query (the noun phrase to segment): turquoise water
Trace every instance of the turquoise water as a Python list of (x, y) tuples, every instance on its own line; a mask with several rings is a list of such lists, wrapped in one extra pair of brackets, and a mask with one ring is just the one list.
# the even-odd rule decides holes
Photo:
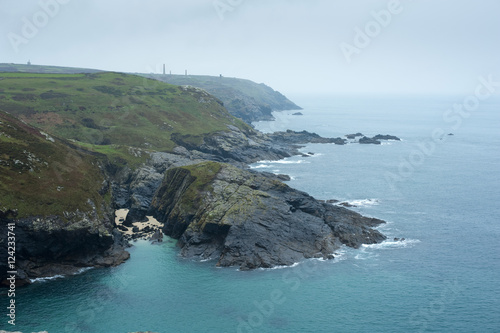
[[(405, 242), (388, 242), (355, 250), (343, 249), (334, 261), (309, 260), (289, 268), (240, 272), (233, 268), (217, 269), (212, 262), (197, 262), (180, 258), (173, 242), (153, 246), (139, 241), (131, 250), (131, 259), (120, 267), (87, 271), (77, 276), (34, 284), (17, 292), (17, 331), (47, 330), (51, 332), (128, 332), (142, 330), (163, 332), (500, 332), (500, 243), (500, 178), (500, 100), (491, 98), (485, 102), (458, 126), (442, 118), (446, 110), (464, 97), (400, 98), (378, 98), (368, 99), (298, 96), (292, 99), (304, 108), (304, 116), (292, 116), (290, 112), (277, 113), (277, 122), (263, 122), (255, 125), (263, 131), (291, 129), (313, 131), (325, 136), (339, 136), (360, 131), (369, 136), (381, 133), (400, 136), (404, 141), (381, 145), (308, 145), (302, 151), (316, 153), (312, 158), (294, 157), (281, 161), (256, 163), (252, 167), (262, 170), (289, 174), (294, 178), (289, 184), (320, 199), (341, 199), (357, 204), (356, 211), (389, 221), (381, 230), (391, 238), (404, 236)], [(443, 130), (443, 140), (432, 141), (432, 131)], [(0, 327), (13, 330), (4, 319)]]

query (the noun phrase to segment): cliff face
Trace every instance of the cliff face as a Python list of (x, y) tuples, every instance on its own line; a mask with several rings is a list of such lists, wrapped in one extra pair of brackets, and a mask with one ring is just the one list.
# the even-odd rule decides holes
[[(73, 273), (83, 267), (116, 265), (129, 257), (121, 241), (121, 235), (113, 233), (114, 225), (109, 185), (100, 167), (100, 163), (97, 157), (83, 151), (75, 149), (67, 144), (25, 124), (4, 112), (0, 113), (0, 258), (7, 258), (8, 246), (8, 231), (14, 232), (16, 242), (15, 265), (19, 275), (18, 283), (25, 283), (31, 278)], [(0, 262), (0, 281), (5, 281), (7, 269), (7, 259)], [(15, 228), (8, 229), (9, 222), (14, 224)]]
[(241, 270), (292, 264), (306, 258), (333, 258), (335, 252), (342, 244), (357, 248), (363, 243), (368, 244), (384, 241), (385, 237), (373, 228), (384, 221), (371, 218), (367, 218), (346, 209), (319, 202), (305, 193), (293, 189), (282, 183), (270, 175), (265, 175), (239, 169), (230, 165), (213, 162), (206, 162), (185, 167), (175, 168), (167, 171), (162, 184), (152, 202), (151, 212), (157, 219), (165, 224), (164, 233), (177, 239), (182, 256), (217, 260), (218, 266), (239, 266)]

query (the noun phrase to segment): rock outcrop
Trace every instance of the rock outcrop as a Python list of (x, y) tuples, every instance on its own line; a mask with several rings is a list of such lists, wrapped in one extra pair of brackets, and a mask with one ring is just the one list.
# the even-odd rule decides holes
[(374, 140), (391, 140), (400, 141), (401, 139), (396, 136), (390, 135), (383, 135), (379, 134), (373, 137)]
[(359, 139), (359, 143), (362, 144), (373, 144), (380, 145), (381, 143), (381, 142), (373, 138), (369, 138), (365, 136), (363, 136), (363, 137)]
[(401, 139), (396, 136), (390, 135), (384, 135), (378, 134), (371, 138), (365, 136), (361, 133), (357, 133), (355, 134), (350, 134), (345, 136), (349, 139), (354, 139), (354, 141), (357, 137), (361, 137), (360, 138), (357, 143), (364, 144), (374, 144), (378, 145), (382, 144), (380, 140), (389, 140), (400, 141)]
[[(0, 228), (2, 233), (7, 235), (8, 223), (15, 223), (16, 247), (16, 269), (18, 277), (16, 283), (20, 285), (30, 283), (32, 279), (60, 275), (72, 275), (77, 273), (84, 267), (106, 267), (119, 265), (129, 258), (129, 253), (124, 249), (128, 246), (120, 234), (115, 230), (110, 216), (99, 217), (96, 211), (88, 213), (78, 211), (61, 216), (34, 217), (17, 219), (7, 213), (0, 212)], [(7, 269), (2, 269), (1, 281), (5, 282)], [(7, 253), (6, 249), (2, 247), (2, 252)]]
[(335, 138), (326, 138), (322, 137), (315, 133), (311, 133), (305, 130), (300, 132), (289, 130), (283, 132), (276, 132), (268, 135), (271, 140), (276, 144), (280, 143), (280, 144), (284, 145), (286, 144), (290, 145), (297, 144), (320, 143), (324, 144), (329, 143), (340, 145), (344, 145), (346, 142), (346, 140), (339, 137)]
[(192, 153), (200, 152), (203, 159), (231, 163), (238, 163), (242, 166), (261, 160), (276, 160), (295, 155), (299, 153), (296, 147), (293, 146), (294, 142), (287, 140), (276, 141), (274, 136), (261, 133), (251, 129), (243, 130), (237, 127), (228, 125), (228, 131), (219, 132), (209, 136), (200, 137), (196, 137), (189, 135), (172, 135), (172, 140)]
[(377, 243), (386, 239), (383, 235), (372, 228), (384, 222), (377, 219), (364, 217), (347, 209), (320, 202), (303, 192), (291, 188), (270, 175), (256, 173), (240, 169), (231, 165), (214, 162), (206, 162), (185, 167), (174, 168), (167, 171), (162, 184), (152, 202), (150, 213), (159, 221), (164, 223), (164, 233), (178, 240), (181, 255), (188, 258), (215, 259), (218, 266), (238, 266), (241, 270), (284, 265), (289, 265), (307, 258), (333, 258), (336, 250), (343, 244), (356, 248), (363, 244)]
[[(17, 284), (29, 283), (30, 279), (75, 273), (84, 267), (97, 267), (117, 265), (127, 259), (129, 255), (120, 234), (114, 231), (113, 210), (109, 183), (105, 176), (103, 167), (98, 157), (81, 149), (77, 149), (66, 142), (50, 136), (5, 113), (0, 112), (0, 151), (2, 151), (0, 169), (0, 199), (0, 258), (4, 258), (0, 263), (0, 283), (6, 283), (7, 271), (12, 271), (13, 266), (18, 273)], [(13, 252), (8, 237), (15, 237), (15, 254), (9, 256), (16, 257), (12, 267), (7, 265), (7, 254)]]

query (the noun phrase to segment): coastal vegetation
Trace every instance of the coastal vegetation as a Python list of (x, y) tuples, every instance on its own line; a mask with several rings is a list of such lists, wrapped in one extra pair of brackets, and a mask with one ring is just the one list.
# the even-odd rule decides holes
[(137, 76), (118, 73), (103, 73), (88, 74), (58, 74), (0, 73), (0, 109), (17, 117), (29, 124), (59, 137), (71, 140), (88, 148), (92, 148), (111, 155), (123, 156), (121, 146), (163, 151), (171, 151), (176, 145), (171, 139), (172, 135), (189, 136), (199, 144), (203, 137), (218, 132), (227, 130), (227, 126), (231, 125), (244, 130), (249, 130), (248, 125), (230, 115), (220, 101), (200, 89), (181, 87)]

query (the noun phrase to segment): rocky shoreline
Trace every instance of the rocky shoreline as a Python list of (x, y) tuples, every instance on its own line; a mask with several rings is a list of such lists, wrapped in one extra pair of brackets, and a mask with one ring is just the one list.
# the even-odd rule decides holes
[[(241, 269), (290, 265), (307, 258), (333, 258), (335, 252), (342, 245), (357, 248), (363, 244), (372, 244), (385, 240), (385, 236), (373, 229), (385, 221), (364, 217), (344, 207), (354, 207), (347, 203), (334, 200), (324, 202), (314, 199), (306, 193), (292, 189), (282, 182), (289, 180), (288, 176), (254, 172), (248, 169), (248, 164), (261, 160), (275, 160), (300, 154), (298, 149), (309, 143), (346, 144), (347, 140), (340, 138), (323, 138), (314, 133), (289, 131), (270, 134), (259, 133), (250, 141), (241, 133), (235, 130), (231, 133), (223, 133), (188, 149), (178, 147), (176, 154), (153, 153), (147, 165), (126, 175), (122, 174), (113, 184), (114, 192), (124, 194), (117, 202), (130, 209), (125, 222), (134, 223), (147, 220), (151, 215), (163, 225), (162, 232), (166, 235), (178, 240), (181, 256), (204, 260), (213, 259), (218, 266), (237, 266)], [(247, 150), (240, 150), (243, 145)]]
[[(111, 194), (111, 204), (96, 206), (89, 212), (66, 212), (64, 217), (56, 216), (17, 219), (13, 211), (0, 211), (1, 226), (4, 233), (8, 222), (16, 221), (18, 236), (18, 285), (30, 283), (33, 279), (58, 275), (72, 275), (87, 267), (106, 267), (119, 265), (129, 258), (128, 241), (135, 238), (161, 240), (162, 233), (178, 240), (181, 256), (189, 258), (214, 259), (218, 266), (238, 266), (241, 270), (293, 264), (307, 258), (332, 258), (341, 245), (357, 248), (362, 245), (380, 242), (386, 238), (373, 228), (385, 221), (365, 217), (338, 205), (318, 201), (307, 194), (293, 189), (282, 182), (289, 180), (288, 176), (254, 172), (247, 169), (249, 164), (262, 160), (277, 160), (300, 154), (299, 149), (309, 143), (318, 143), (342, 145), (350, 142), (343, 138), (323, 138), (314, 133), (290, 131), (264, 134), (251, 129), (245, 130), (230, 125), (227, 130), (195, 141), (192, 137), (172, 136), (178, 146), (171, 153), (142, 151), (150, 156), (147, 162), (136, 168), (120, 167), (110, 164), (101, 166), (105, 184), (102, 195)], [(114, 210), (128, 209), (128, 215), (119, 223), (115, 223)], [(151, 216), (161, 224), (145, 225)]]
[(215, 260), (217, 266), (227, 267), (236, 266), (243, 270), (287, 265), (291, 265), (308, 258), (333, 259), (335, 253), (342, 245), (357, 248), (364, 244), (371, 244), (383, 241), (387, 238), (373, 228), (385, 222), (377, 219), (364, 217), (359, 214), (341, 207), (319, 202), (307, 194), (289, 187), (271, 175), (244, 170), (231, 165), (212, 162), (205, 162), (187, 167), (173, 168), (166, 173), (165, 178), (152, 203), (150, 211), (157, 220), (164, 223), (163, 231), (167, 235), (178, 240), (181, 255), (188, 258), (211, 259)]
[[(17, 274), (16, 285), (20, 286), (28, 284), (38, 278), (73, 275), (80, 273), (82, 269), (117, 266), (127, 260), (131, 255), (125, 250), (129, 245), (119, 232), (115, 228), (113, 223), (109, 220), (81, 213), (75, 216), (69, 221), (63, 221), (59, 216), (38, 217), (18, 219), (13, 218), (14, 213), (0, 211), (0, 220), (2, 232), (7, 233), (7, 226), (9, 222), (15, 221), (16, 247), (16, 270)], [(6, 285), (4, 279), (1, 284)]]

